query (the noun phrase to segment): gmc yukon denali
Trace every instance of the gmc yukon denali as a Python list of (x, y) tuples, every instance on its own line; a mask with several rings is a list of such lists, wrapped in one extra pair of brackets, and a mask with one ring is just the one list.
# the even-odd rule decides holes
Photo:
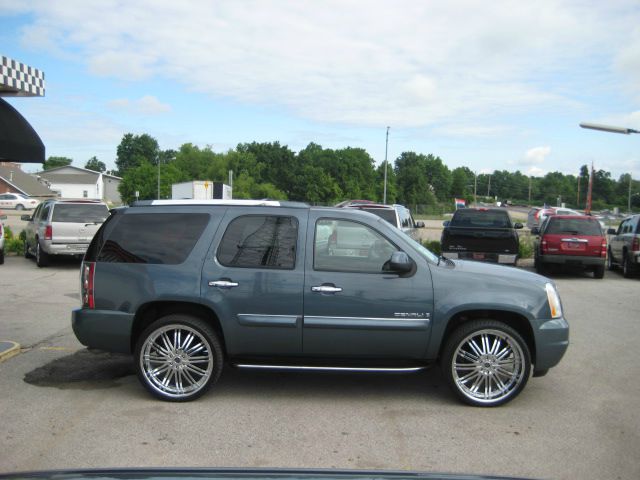
[(532, 376), (541, 376), (560, 361), (568, 346), (569, 329), (555, 285), (546, 277), (504, 266), (440, 258), (378, 216), (355, 209), (310, 207), (302, 203), (263, 201), (160, 201), (145, 201), (114, 210), (92, 240), (81, 267), (82, 306), (72, 313), (72, 325), (77, 338), (90, 348), (132, 353), (140, 381), (149, 392), (162, 400), (183, 401), (198, 398), (217, 382), (224, 364), (247, 368), (370, 371), (416, 371), (438, 363), (449, 386), (462, 401), (475, 406), (496, 406), (514, 399)]

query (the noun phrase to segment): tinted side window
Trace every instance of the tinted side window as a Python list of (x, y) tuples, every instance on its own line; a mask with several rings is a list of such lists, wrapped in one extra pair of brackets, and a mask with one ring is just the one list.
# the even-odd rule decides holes
[(112, 232), (104, 242), (97, 259), (100, 262), (166, 264), (179, 264), (185, 261), (200, 237), (209, 220), (209, 215), (205, 214), (186, 213), (174, 214), (133, 214), (123, 215)]
[(235, 218), (228, 226), (224, 234), (217, 253), (218, 261), (223, 265), (231, 267), (258, 268), (293, 269), (295, 264), (298, 229), (298, 222), (296, 218), (285, 216), (248, 215)]
[(343, 220), (321, 219), (316, 222), (314, 252), (314, 269), (345, 272), (380, 273), (384, 271), (384, 267), (393, 252), (399, 249), (376, 231), (365, 225), (355, 222)]
[(41, 221), (45, 221), (48, 220), (49, 213), (51, 208), (51, 204), (49, 203), (44, 205), (39, 213), (37, 220)]

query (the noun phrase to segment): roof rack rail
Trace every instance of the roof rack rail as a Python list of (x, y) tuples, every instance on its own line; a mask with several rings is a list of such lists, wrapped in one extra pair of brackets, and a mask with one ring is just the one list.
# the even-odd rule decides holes
[(171, 206), (180, 205), (229, 206), (276, 206), (300, 208), (309, 208), (308, 204), (301, 202), (283, 201), (263, 199), (261, 200), (242, 199), (238, 200), (224, 200), (214, 199), (206, 200), (184, 199), (174, 199), (172, 200), (146, 200), (136, 201), (131, 204), (132, 207), (141, 206)]

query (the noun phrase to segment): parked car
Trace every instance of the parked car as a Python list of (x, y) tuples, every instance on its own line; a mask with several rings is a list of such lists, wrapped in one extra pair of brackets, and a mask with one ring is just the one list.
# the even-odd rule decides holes
[(545, 221), (540, 229), (535, 226), (531, 233), (537, 236), (534, 247), (534, 265), (537, 272), (543, 274), (551, 264), (557, 267), (577, 267), (593, 272), (595, 278), (601, 279), (604, 275), (607, 246), (607, 240), (599, 222), (594, 217), (582, 215), (552, 215)]
[(607, 233), (613, 236), (609, 238), (608, 260), (608, 269), (613, 270), (618, 266), (622, 266), (623, 275), (628, 278), (632, 276), (640, 271), (640, 215), (634, 215), (623, 220), (620, 224), (617, 230), (613, 229), (609, 229)]
[(347, 208), (353, 208), (372, 213), (382, 218), (397, 228), (416, 239), (417, 235), (416, 229), (425, 227), (424, 222), (414, 220), (409, 209), (404, 206), (399, 204), (387, 205), (370, 202), (362, 203), (355, 203), (352, 201), (345, 205), (339, 204), (337, 205)]
[(28, 222), (25, 229), (26, 236), (24, 247), (24, 254), (26, 258), (34, 257), (39, 268), (49, 265), (51, 255), (81, 257), (85, 252), (93, 236), (109, 214), (108, 206), (104, 202), (89, 200), (47, 200), (39, 205), (32, 216), (24, 215), (20, 218)]
[(441, 259), (379, 217), (357, 209), (312, 207), (292, 202), (258, 201), (187, 201), (155, 200), (115, 209), (94, 237), (82, 263), (80, 283), (82, 307), (72, 311), (73, 332), (84, 346), (115, 352), (133, 353), (138, 377), (148, 391), (162, 400), (181, 401), (196, 399), (216, 383), (225, 362), (238, 367), (317, 370), (414, 371), (439, 362), (448, 385), (463, 402), (479, 406), (496, 406), (512, 400), (521, 392), (531, 375), (540, 376), (559, 362), (568, 346), (568, 325), (563, 316), (561, 302), (553, 282), (530, 272), (493, 265)]
[(529, 213), (527, 221), (527, 225), (530, 229), (534, 227), (540, 227), (547, 218), (552, 215), (584, 215), (576, 210), (562, 207), (552, 207), (540, 208), (534, 207)]
[(30, 197), (19, 193), (5, 193), (0, 195), (0, 208), (22, 210), (31, 210), (37, 207), (40, 202), (36, 199)]
[(519, 251), (519, 238), (516, 230), (524, 227), (521, 223), (513, 223), (507, 211), (501, 208), (467, 208), (455, 211), (451, 220), (443, 222), (444, 228), (441, 235), (441, 248), (443, 256), (450, 259), (460, 259), (484, 261), (516, 265)]
[(0, 265), (5, 263), (4, 262), (4, 254), (5, 238), (5, 234), (3, 220), (7, 219), (6, 213), (5, 215), (0, 209)]

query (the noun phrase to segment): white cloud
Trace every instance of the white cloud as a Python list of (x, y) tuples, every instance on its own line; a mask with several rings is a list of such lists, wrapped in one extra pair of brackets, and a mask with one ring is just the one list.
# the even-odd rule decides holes
[(126, 111), (129, 113), (147, 115), (155, 115), (170, 112), (171, 110), (171, 106), (161, 102), (154, 96), (146, 95), (136, 100), (122, 99), (116, 99), (108, 102), (108, 106), (113, 109)]
[(282, 2), (278, 1), (222, 2), (144, 0), (133, 2), (105, 0), (78, 2), (33, 2), (34, 23), (24, 31), (23, 41), (29, 46), (74, 54), (92, 74), (117, 78), (128, 82), (153, 79), (169, 81), (216, 98), (230, 98), (248, 104), (283, 107), (301, 117), (317, 121), (370, 126), (420, 127), (463, 120), (466, 124), (482, 124), (488, 115), (519, 112), (536, 108), (572, 104), (565, 85), (544, 83), (551, 74), (561, 70), (570, 76), (574, 64), (585, 56), (616, 56), (619, 70), (630, 76), (635, 70), (640, 39), (628, 33), (637, 25), (637, 16), (619, 14), (633, 8), (633, 0), (599, 5), (549, 0), (531, 3), (491, 2), (374, 2)]
[(547, 156), (551, 153), (551, 147), (547, 146), (539, 146), (541, 147), (536, 147), (528, 150), (525, 154), (526, 161), (529, 163), (538, 164), (543, 164)]
[(547, 172), (544, 170), (538, 167), (532, 166), (526, 170), (526, 175), (529, 176), (540, 177), (545, 176)]

